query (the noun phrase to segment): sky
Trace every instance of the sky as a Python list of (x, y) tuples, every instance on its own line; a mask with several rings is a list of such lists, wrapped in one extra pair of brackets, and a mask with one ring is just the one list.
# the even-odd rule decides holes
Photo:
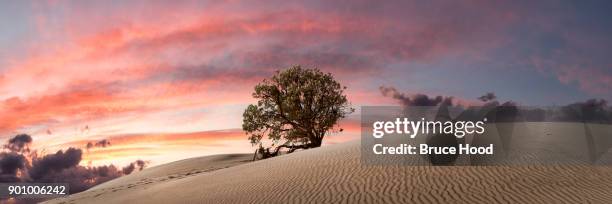
[[(340, 83), (347, 86), (347, 95), (353, 106), (398, 104), (393, 99), (382, 96), (379, 86), (392, 87), (406, 94), (426, 93), (432, 95), (454, 96), (459, 101), (473, 103), (486, 92), (493, 92), (502, 100), (511, 100), (523, 105), (562, 105), (591, 98), (612, 99), (612, 37), (612, 3), (577, 1), (383, 1), (238, 1), (14, 1), (3, 1), (0, 12), (0, 139), (5, 140), (19, 133), (31, 134), (34, 139), (34, 149), (51, 152), (70, 147), (85, 147), (87, 143), (107, 139), (112, 144), (104, 148), (92, 148), (85, 153), (82, 163), (93, 165), (113, 164), (122, 165), (143, 158), (154, 165), (190, 157), (214, 154), (254, 151), (241, 128), (242, 113), (247, 105), (255, 102), (251, 95), (254, 86), (277, 71), (298, 63), (332, 73)], [(346, 132), (327, 136), (325, 143), (331, 144), (358, 138), (359, 133), (358, 116), (353, 115), (341, 123)]]

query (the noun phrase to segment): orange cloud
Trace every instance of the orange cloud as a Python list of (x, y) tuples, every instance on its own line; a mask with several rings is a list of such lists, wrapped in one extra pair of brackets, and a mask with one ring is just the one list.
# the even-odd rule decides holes
[[(164, 154), (178, 154), (187, 153), (203, 155), (210, 154), (215, 154), (219, 153), (210, 149), (224, 149), (228, 152), (252, 152), (246, 136), (242, 130), (235, 130), (210, 131), (187, 133), (154, 133), (136, 134), (107, 136), (106, 139), (112, 144), (105, 148), (94, 148), (87, 151), (84, 155), (83, 162), (104, 163), (110, 161), (117, 163), (116, 161), (123, 161), (128, 163), (136, 159), (153, 160), (153, 164), (158, 164), (168, 162), (173, 160), (156, 159), (156, 157), (164, 156)], [(80, 147), (84, 147), (88, 143), (94, 140), (80, 140), (62, 144), (58, 146), (48, 148), (59, 149), (73, 146)]]
[(86, 118), (96, 116), (96, 117), (119, 112), (132, 111), (143, 107), (130, 107), (120, 103), (120, 98), (111, 93), (107, 90), (89, 89), (84, 90), (76, 90), (69, 92), (30, 98), (25, 100), (15, 97), (3, 100), (0, 104), (0, 115), (4, 116), (0, 124), (0, 131), (14, 130), (29, 125), (33, 125), (43, 123), (53, 123), (66, 116), (70, 116), (74, 118)]

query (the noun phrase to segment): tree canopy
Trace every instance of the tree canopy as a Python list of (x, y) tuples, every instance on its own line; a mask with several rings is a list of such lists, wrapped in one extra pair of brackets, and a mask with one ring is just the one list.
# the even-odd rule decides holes
[[(259, 100), (256, 104), (250, 104), (243, 113), (243, 123), (242, 127), (249, 137), (250, 142), (254, 145), (259, 145), (261, 151), (265, 150), (264, 157), (277, 155), (281, 148), (288, 148), (290, 153), (297, 149), (306, 149), (320, 146), (325, 135), (337, 125), (338, 121), (354, 111), (344, 93), (345, 87), (335, 80), (330, 73), (324, 73), (317, 69), (308, 69), (297, 65), (281, 71), (277, 71), (270, 79), (265, 79), (255, 87), (253, 97)], [(276, 146), (271, 153), (269, 148), (263, 149), (262, 140), (265, 136), (272, 141), (272, 146)]]

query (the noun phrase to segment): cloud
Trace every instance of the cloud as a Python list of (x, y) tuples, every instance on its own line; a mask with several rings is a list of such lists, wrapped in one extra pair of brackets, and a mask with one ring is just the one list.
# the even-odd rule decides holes
[(204, 155), (224, 153), (249, 152), (250, 145), (241, 129), (228, 129), (226, 130), (221, 130), (186, 132), (182, 133), (162, 132), (158, 133), (154, 132), (134, 133), (118, 133), (112, 132), (105, 134), (98, 135), (96, 134), (91, 137), (102, 138), (94, 141), (86, 138), (78, 139), (72, 138), (66, 142), (57, 144), (44, 146), (47, 150), (55, 150), (64, 149), (68, 147), (81, 147), (85, 150), (88, 143), (92, 143), (102, 140), (107, 140), (113, 145), (106, 148), (92, 148), (84, 152), (81, 163), (89, 165), (105, 165), (114, 164), (118, 167), (125, 166), (138, 159), (144, 159), (149, 160), (158, 164), (169, 162), (179, 159), (184, 159), (186, 155)]
[[(55, 182), (68, 183), (70, 186), (70, 193), (76, 193), (88, 189), (96, 185), (133, 172), (143, 170), (149, 162), (141, 160), (136, 160), (120, 170), (113, 165), (106, 165), (90, 167), (85, 167), (78, 164), (82, 161), (83, 151), (77, 148), (70, 148), (58, 151), (56, 153), (39, 156), (37, 151), (30, 152), (23, 151), (24, 147), (32, 143), (32, 138), (28, 135), (24, 134), (20, 134), (8, 140), (7, 145), (14, 145), (16, 148), (7, 148), (8, 152), (0, 152), (0, 182), (40, 182), (44, 183)], [(106, 140), (101, 140), (95, 143), (102, 146), (110, 143)], [(28, 144), (21, 146), (17, 144)]]
[(0, 121), (0, 131), (14, 130), (27, 125), (47, 124), (56, 121), (61, 121), (60, 117), (70, 115), (72, 120), (94, 117), (102, 117), (105, 115), (113, 113), (120, 113), (145, 109), (141, 106), (130, 106), (124, 103), (129, 99), (120, 97), (117, 92), (110, 91), (113, 89), (100, 89), (103, 85), (98, 84), (99, 88), (94, 88), (82, 83), (81, 87), (66, 91), (61, 93), (31, 97), (27, 99), (23, 99), (18, 97), (13, 97), (0, 102), (0, 112), (5, 120)]
[[(125, 146), (139, 144), (148, 144), (163, 143), (167, 144), (176, 143), (195, 143), (208, 144), (216, 142), (214, 141), (246, 140), (244, 133), (241, 129), (230, 129), (228, 130), (223, 130), (205, 131), (185, 133), (154, 133), (132, 134), (122, 134), (109, 136), (102, 140), (108, 141), (112, 141), (114, 147)], [(86, 141), (74, 141), (63, 145), (76, 145), (76, 146), (89, 143), (90, 141), (84, 140)], [(106, 151), (104, 150), (96, 150), (99, 151)]]
[(8, 153), (4, 152), (0, 154), (0, 182), (17, 182), (21, 181), (21, 178), (17, 176), (17, 170), (24, 170), (26, 167), (26, 159), (23, 155), (11, 152)]
[(129, 165), (133, 167), (130, 172), (124, 171), (125, 167), (121, 170), (113, 165), (106, 165), (90, 167), (80, 166), (77, 161), (81, 161), (82, 151), (79, 149), (70, 148), (64, 152), (59, 151), (56, 154), (46, 155), (42, 159), (33, 161), (33, 165), (29, 172), (31, 178), (30, 182), (57, 182), (68, 183), (70, 187), (70, 193), (77, 193), (88, 189), (94, 186), (119, 177), (125, 175), (129, 174), (136, 170), (140, 171), (146, 167), (146, 161), (138, 160)]
[(412, 106), (436, 106), (442, 103), (451, 105), (454, 103), (452, 102), (453, 98), (451, 97), (446, 97), (440, 96), (430, 97), (424, 94), (415, 94), (411, 96), (407, 96), (407, 95), (398, 91), (393, 87), (386, 87), (382, 86), (378, 89), (381, 91), (382, 95), (386, 97), (390, 97), (399, 101), (401, 105), (405, 107)]
[(30, 177), (35, 180), (43, 180), (49, 175), (57, 172), (61, 172), (62, 170), (71, 168), (76, 166), (80, 163), (82, 155), (82, 150), (74, 148), (70, 148), (65, 151), (60, 150), (54, 154), (46, 155), (39, 159), (38, 158), (34, 159), (32, 163), (32, 167), (29, 171)]
[(489, 92), (485, 94), (484, 95), (479, 97), (478, 99), (484, 102), (486, 102), (494, 100), (497, 98), (495, 94), (493, 92)]
[(561, 107), (559, 113), (552, 118), (555, 120), (567, 121), (576, 122), (580, 122), (601, 123), (608, 124), (612, 123), (612, 107), (608, 105), (608, 101), (601, 99), (590, 99), (583, 102), (574, 103)]
[(119, 177), (124, 175), (114, 166), (111, 165), (107, 166), (88, 167), (80, 166), (75, 166), (68, 168), (61, 170), (63, 171), (50, 172), (43, 177), (34, 180), (34, 182), (55, 182), (68, 183), (70, 187), (70, 193), (77, 193), (88, 189), (94, 186), (99, 184)]
[(3, 147), (7, 148), (9, 151), (20, 152), (28, 152), (30, 151), (29, 147), (32, 142), (32, 138), (30, 135), (24, 134), (19, 134), (9, 139), (8, 143)]
[(87, 151), (88, 150), (92, 148), (106, 148), (106, 147), (111, 145), (110, 141), (106, 139), (104, 139), (94, 142), (88, 142), (86, 146)]
[(136, 169), (140, 171), (144, 169), (146, 166), (147, 164), (148, 163), (142, 160), (138, 160), (136, 161), (131, 163), (127, 166), (122, 168), (122, 173), (126, 175), (129, 174), (130, 174)]
[[(431, 6), (398, 1), (395, 6), (386, 6), (371, 2), (352, 2), (349, 10), (341, 9), (350, 5), (342, 3), (330, 9), (330, 2), (307, 2), (263, 4), (256, 6), (243, 1), (200, 4), (190, 3), (169, 5), (159, 2), (144, 7), (137, 3), (109, 4), (81, 3), (70, 6), (77, 8), (52, 22), (47, 21), (66, 4), (61, 3), (52, 5), (43, 3), (32, 12), (37, 20), (40, 37), (48, 40), (38, 46), (25, 49), (29, 55), (18, 57), (0, 75), (0, 114), (7, 118), (0, 123), (0, 133), (28, 127), (71, 123), (75, 121), (102, 120), (114, 117), (119, 114), (164, 111), (198, 100), (220, 100), (214, 91), (225, 90), (228, 84), (247, 89), (276, 70), (295, 64), (315, 66), (354, 83), (362, 83), (354, 78), (366, 78), (386, 71), (390, 64), (410, 62), (425, 62), (451, 54), (469, 55), (473, 50), (489, 48), (503, 36), (496, 35), (513, 19), (507, 17), (515, 12), (513, 8), (495, 4), (475, 5), (454, 4), (435, 5), (453, 15), (440, 16), (430, 12)], [(90, 19), (105, 19), (95, 26), (91, 26)], [(91, 7), (108, 7), (107, 13), (98, 11)], [(181, 13), (180, 18), (173, 12), (168, 12), (168, 7)], [(425, 102), (429, 99), (420, 96), (414, 100)], [(168, 99), (174, 103), (172, 107), (165, 105)], [(230, 92), (226, 95), (241, 95), (245, 93)], [(70, 33), (63, 33), (66, 27), (72, 28)], [(243, 98), (249, 98), (248, 92)]]

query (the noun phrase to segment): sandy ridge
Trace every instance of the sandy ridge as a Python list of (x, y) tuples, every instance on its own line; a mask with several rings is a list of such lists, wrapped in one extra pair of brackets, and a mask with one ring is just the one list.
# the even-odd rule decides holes
[(425, 203), (608, 203), (612, 200), (612, 168), (606, 167), (571, 166), (525, 167), (456, 167), (364, 166), (360, 164), (359, 141), (346, 143), (299, 152), (270, 159), (178, 177), (144, 183), (127, 188), (120, 188), (102, 192), (98, 188), (65, 198), (53, 200), (48, 203), (285, 203), (289, 202), (302, 203), (334, 203), (338, 202), (373, 203), (387, 202), (404, 203), (408, 202)]

